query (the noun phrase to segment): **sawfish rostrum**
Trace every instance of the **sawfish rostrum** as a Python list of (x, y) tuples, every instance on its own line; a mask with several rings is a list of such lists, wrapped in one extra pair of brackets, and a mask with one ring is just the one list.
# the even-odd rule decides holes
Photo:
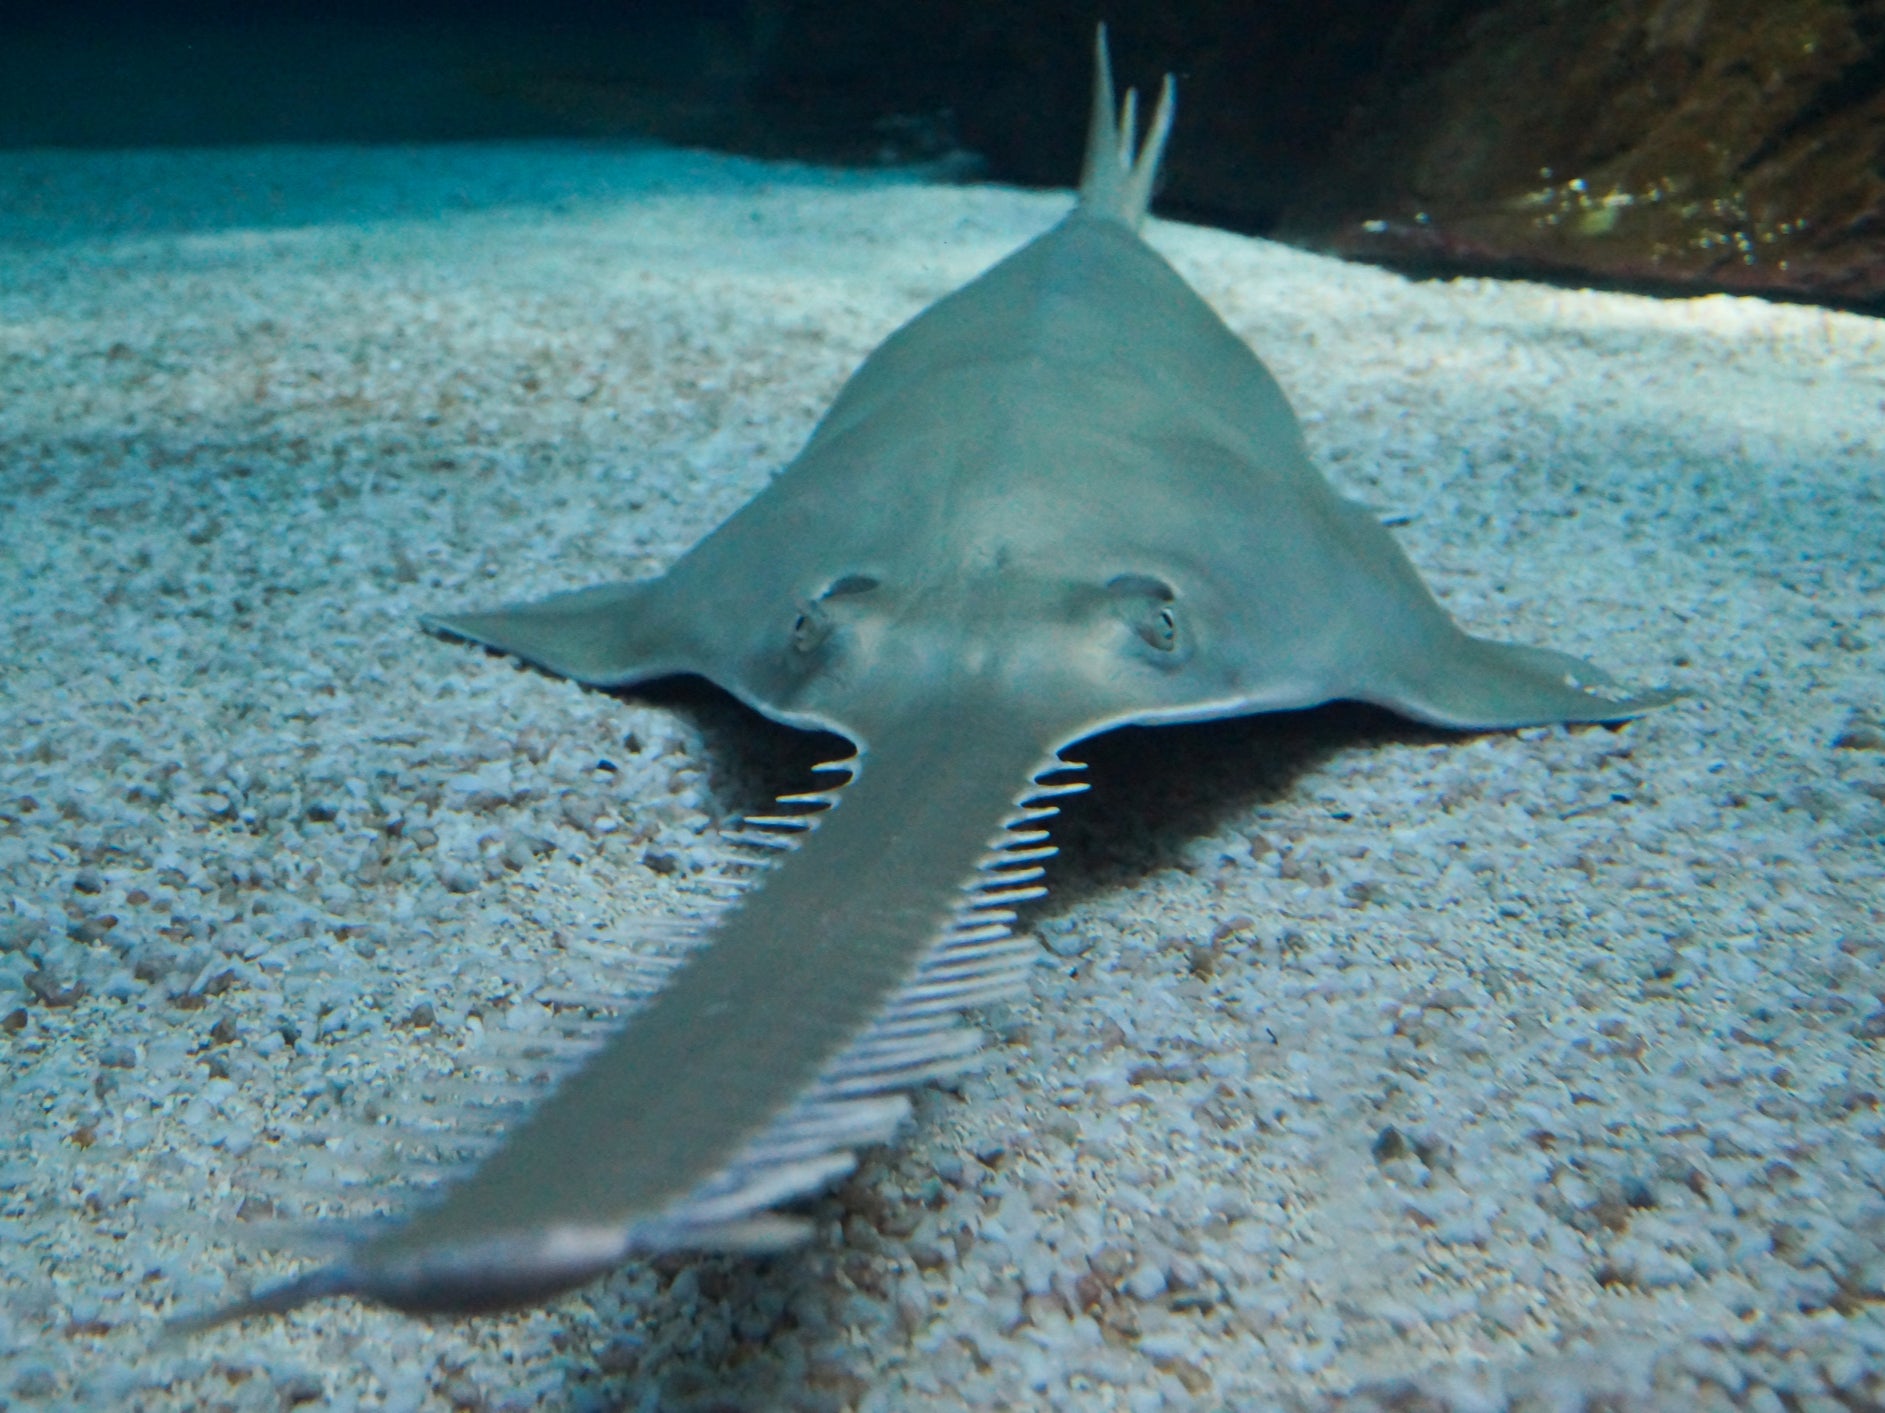
[(1032, 944), (1008, 934), (1014, 903), (1037, 894), (1050, 796), (1079, 786), (1059, 752), (1079, 739), (1124, 724), (1198, 720), (1357, 698), (1439, 726), (1471, 729), (1627, 718), (1665, 699), (1628, 693), (1580, 659), (1466, 635), (1437, 604), (1386, 529), (1316, 472), (1284, 394), (1257, 358), (1138, 234), (1173, 115), (1168, 77), (1141, 146), (1130, 92), (1116, 110), (1102, 32), (1087, 155), (1077, 206), (1059, 225), (896, 331), (861, 365), (786, 472), (661, 576), (430, 621), (428, 626), (599, 687), (697, 673), (773, 719), (849, 738), (848, 784), (798, 797), (754, 829), (788, 848), (669, 984), (512, 1129), (485, 1161), (406, 1220), (347, 1248), (335, 1263), (211, 1318), (278, 1310), (339, 1293), (413, 1311), (467, 1311), (531, 1301), (593, 1278), (633, 1255), (680, 1248), (758, 1249), (798, 1240), (805, 1225), (775, 1209), (844, 1173), (856, 1147), (888, 1138), (907, 1110), (907, 1086), (960, 1063), (977, 1038), (959, 1013), (1023, 982)]

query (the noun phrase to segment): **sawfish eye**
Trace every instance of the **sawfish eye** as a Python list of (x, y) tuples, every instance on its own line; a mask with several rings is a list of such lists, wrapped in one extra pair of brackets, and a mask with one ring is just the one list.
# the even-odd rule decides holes
[(820, 605), (816, 602), (803, 605), (793, 623), (790, 636), (793, 649), (800, 653), (811, 653), (823, 644), (830, 635), (832, 628), (830, 617)]
[(820, 648), (830, 637), (837, 625), (825, 603), (865, 594), (880, 587), (880, 580), (872, 575), (853, 573), (840, 576), (808, 601), (803, 601), (793, 623), (790, 634), (792, 646), (799, 653), (808, 654)]
[(1169, 652), (1177, 647), (1177, 626), (1175, 613), (1169, 604), (1158, 608), (1154, 615), (1136, 626), (1140, 637), (1152, 647)]
[(791, 645), (799, 653), (811, 653), (824, 644), (837, 626), (831, 614), (824, 606), (827, 602), (862, 595), (880, 587), (880, 580), (871, 575), (854, 573), (840, 576), (810, 600), (803, 602), (791, 628)]
[(1106, 589), (1112, 597), (1118, 614), (1146, 645), (1162, 653), (1175, 653), (1180, 645), (1179, 621), (1176, 603), (1176, 592), (1168, 583), (1152, 576), (1137, 574), (1121, 574), (1108, 581)]

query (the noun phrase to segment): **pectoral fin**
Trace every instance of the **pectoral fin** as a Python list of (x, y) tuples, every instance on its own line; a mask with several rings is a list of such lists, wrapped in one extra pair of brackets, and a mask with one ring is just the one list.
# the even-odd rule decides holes
[(547, 671), (593, 686), (619, 686), (699, 669), (681, 619), (673, 613), (667, 582), (660, 578), (602, 585), (486, 611), (422, 618), (426, 629), (512, 654)]
[(1671, 688), (1632, 692), (1597, 667), (1581, 659), (1553, 650), (1480, 638), (1455, 630), (1445, 642), (1428, 641), (1420, 654), (1403, 657), (1376, 683), (1355, 695), (1421, 721), (1456, 729), (1500, 729), (1558, 722), (1603, 722), (1630, 719), (1685, 695)]

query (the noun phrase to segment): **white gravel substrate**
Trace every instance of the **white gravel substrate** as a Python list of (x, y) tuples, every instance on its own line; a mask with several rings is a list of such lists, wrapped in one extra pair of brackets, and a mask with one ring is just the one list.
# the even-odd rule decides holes
[(729, 822), (819, 753), (705, 694), (617, 700), (422, 635), (417, 615), (656, 570), (767, 482), (862, 355), (897, 323), (1054, 221), (1065, 197), (838, 176), (672, 152), (495, 148), (0, 156), (0, 1407), (29, 1408), (754, 1409), (1865, 1410), (1885, 1401), (1885, 886), (1885, 328), (1864, 318), (1729, 299), (1668, 302), (1479, 281), (1430, 286), (1215, 232), (1155, 223), (1150, 236), (1278, 373), (1337, 484), (1411, 520), (1398, 532), (1442, 599), (1475, 630), (1554, 645), (1695, 696), (1632, 726), (1452, 738), (1353, 710), (1131, 735), (1092, 748), (1094, 794), (1070, 813), (1052, 895), (1024, 919), (1045, 945), (1033, 997), (996, 1016), (986, 1069), (920, 1100), (916, 1125), (815, 1210), (820, 1239), (789, 1258), (642, 1264), (538, 1312), (430, 1325), (340, 1303), (166, 1345), (160, 1321), (296, 1267), (254, 1234), (354, 1190), (370, 1207), (405, 1164), (381, 1120), (428, 1075), (508, 1055), (583, 1015), (583, 993), (638, 986), (710, 900)]

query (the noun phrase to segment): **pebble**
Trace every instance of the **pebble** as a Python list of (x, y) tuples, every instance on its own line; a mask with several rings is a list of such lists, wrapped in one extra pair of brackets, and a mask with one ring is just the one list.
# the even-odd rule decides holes
[(439, 866), (438, 873), (439, 881), (448, 891), (458, 894), (466, 894), (476, 892), (482, 881), (481, 874), (467, 865), (456, 861), (449, 861)]
[(1037, 923), (1037, 934), (1043, 946), (1055, 956), (1070, 958), (1084, 955), (1093, 945), (1093, 934), (1080, 924), (1066, 919), (1048, 919)]
[(25, 1400), (36, 1401), (50, 1399), (58, 1393), (60, 1379), (51, 1367), (40, 1363), (26, 1363), (16, 1367), (11, 1380), (11, 1390), (14, 1396)]
[(1167, 1290), (1166, 1272), (1158, 1265), (1151, 1262), (1141, 1262), (1127, 1277), (1123, 1287), (1136, 1299), (1143, 1302), (1155, 1300)]

